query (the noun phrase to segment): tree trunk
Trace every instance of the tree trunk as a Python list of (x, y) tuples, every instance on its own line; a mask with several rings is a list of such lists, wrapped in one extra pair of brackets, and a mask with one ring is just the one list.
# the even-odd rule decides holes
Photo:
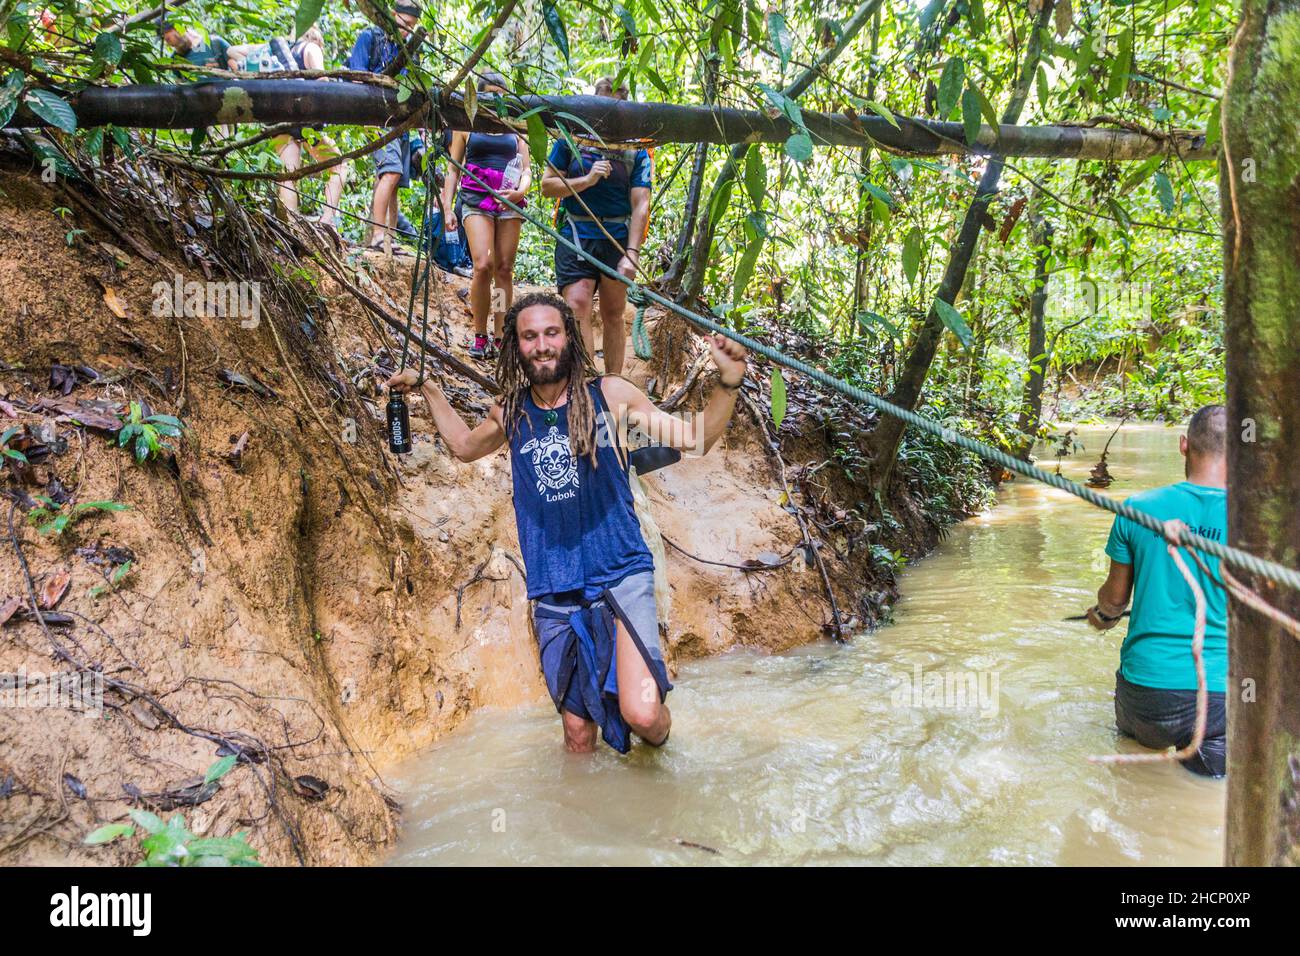
[[(1300, 98), (1300, 0), (1242, 0), (1242, 26), (1232, 50), (1222, 111), (1224, 148), (1220, 192), (1224, 228), (1228, 446), (1228, 534), (1231, 545), (1294, 567), (1300, 557), (1300, 470), (1296, 466), (1300, 435), (1300, 328), (1294, 317), (1300, 294)], [(1226, 859), (1227, 865), (1300, 865), (1300, 642), (1272, 622), (1233, 599), (1229, 605), (1228, 755)], [(1300, 618), (1300, 595), (1258, 579), (1250, 582), (1269, 603)]]
[[(715, 225), (709, 216), (720, 194), (731, 186), (735, 179), (739, 163), (745, 159), (752, 138), (733, 146), (723, 167), (714, 183), (704, 208), (706, 217), (701, 223), (694, 242), (689, 267), (678, 301), (690, 308), (697, 299), (703, 287), (705, 272), (715, 233)], [(781, 92), (789, 99), (796, 99), (804, 93), (820, 75), (822, 70), (834, 60), (851, 42), (878, 10), (884, 0), (867, 0), (845, 24), (839, 41)], [(804, 113), (804, 119), (807, 124), (810, 113)], [(862, 144), (869, 144), (869, 139)]]
[[(323, 79), (240, 79), (188, 84), (142, 84), (87, 88), (69, 98), (80, 127), (110, 124), (126, 128), (185, 129), (235, 123), (268, 125), (282, 122), (390, 126), (428, 107), (425, 98), (417, 93), (398, 103), (396, 87)], [(579, 117), (609, 143), (643, 140), (737, 144), (743, 159), (743, 143), (784, 143), (793, 131), (787, 118), (775, 119), (760, 111), (662, 103), (640, 103), (593, 96), (524, 96), (512, 99), (519, 112), (540, 108), (539, 116), (550, 129), (556, 128), (557, 114), (567, 112)], [(970, 150), (978, 154), (1129, 161), (1164, 154), (1170, 147), (1186, 160), (1212, 159), (1203, 134), (1179, 133), (1168, 139), (1131, 130), (1056, 126), (984, 126)], [(961, 154), (967, 151), (963, 124), (897, 116), (899, 130), (875, 114), (856, 116), (808, 111), (802, 116), (816, 143), (857, 147), (874, 143), (915, 155)], [(478, 110), (473, 124), (467, 118), (459, 92), (441, 107), (442, 120), (452, 129), (491, 132), (515, 131), (486, 109)], [(23, 103), (7, 126), (36, 128), (47, 125)], [(35, 69), (29, 57), (0, 46), (0, 60), (22, 69)]]
[[(966, 212), (957, 240), (952, 246), (949, 260), (935, 296), (951, 305), (963, 284), (967, 269), (974, 255), (988, 207), (997, 192), (1004, 161), (1000, 155), (990, 158), (977, 187), (976, 194)], [(903, 367), (889, 401), (908, 410), (916, 408), (945, 326), (932, 304)], [(1055, 0), (1044, 0), (1027, 46), (1025, 60), (1008, 104), (1001, 118), (1004, 124), (1015, 124), (1027, 98), (1040, 55), (1041, 42), (1050, 21)], [(873, 485), (876, 491), (884, 492), (890, 480), (905, 427), (901, 420), (892, 416), (883, 416), (873, 432), (869, 444), (873, 465)]]
[(1042, 396), (1047, 366), (1045, 316), (1053, 226), (1035, 210), (1031, 210), (1030, 219), (1035, 252), (1034, 288), (1031, 293), (1028, 340), (1029, 369), (1021, 411), (1017, 423), (1017, 429), (1024, 436), (1016, 453), (1021, 460), (1028, 461), (1034, 442), (1032, 435), (1037, 432), (1041, 420)]
[[(701, 142), (696, 144), (684, 208), (682, 226), (674, 246), (674, 255), (669, 268), (661, 279), (661, 287), (668, 294), (674, 294), (679, 286), (696, 226), (702, 190), (702, 182), (707, 164), (708, 144)], [(712, 106), (716, 98), (717, 64), (718, 48), (714, 40), (704, 61), (703, 72), (703, 91), (706, 105)]]

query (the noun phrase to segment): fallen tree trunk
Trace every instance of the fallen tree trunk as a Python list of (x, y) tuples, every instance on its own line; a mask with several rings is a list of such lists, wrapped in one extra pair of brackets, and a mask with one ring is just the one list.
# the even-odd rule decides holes
[[(184, 129), (225, 124), (319, 123), (388, 126), (429, 107), (424, 97), (415, 94), (399, 104), (396, 90), (375, 85), (322, 80), (254, 79), (200, 83), (89, 87), (71, 98), (80, 126), (105, 125), (157, 129)], [(1214, 159), (1201, 132), (1180, 132), (1166, 138), (1133, 130), (1070, 126), (983, 126), (975, 143), (968, 148), (962, 124), (896, 116), (898, 129), (879, 116), (804, 112), (805, 124), (817, 144), (858, 146), (874, 144), (912, 155), (960, 154), (966, 151), (1004, 156), (1123, 160), (1143, 159), (1174, 150), (1186, 160)], [(585, 121), (606, 141), (702, 142), (723, 144), (784, 142), (794, 132), (787, 119), (752, 110), (658, 103), (638, 103), (593, 96), (522, 96), (515, 105), (520, 112), (540, 107), (540, 116), (548, 127), (555, 128), (558, 113), (567, 112)], [(471, 124), (457, 94), (442, 109), (442, 118), (452, 129), (500, 132), (511, 128), (489, 110), (480, 109)], [(23, 105), (8, 125), (37, 127), (46, 125)]]

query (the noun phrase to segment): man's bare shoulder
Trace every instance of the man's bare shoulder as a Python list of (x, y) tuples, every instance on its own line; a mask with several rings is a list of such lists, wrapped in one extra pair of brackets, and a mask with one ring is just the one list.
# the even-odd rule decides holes
[(648, 400), (643, 391), (634, 383), (618, 374), (605, 374), (600, 379), (602, 393), (608, 404), (629, 404), (641, 400)]

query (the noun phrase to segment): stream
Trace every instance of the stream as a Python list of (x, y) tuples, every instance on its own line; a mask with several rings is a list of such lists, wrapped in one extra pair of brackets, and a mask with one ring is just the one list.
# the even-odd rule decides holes
[[(1026, 478), (1006, 483), (995, 508), (957, 525), (935, 551), (904, 571), (893, 623), (842, 646), (821, 643), (774, 656), (742, 650), (682, 665), (668, 699), (673, 715), (672, 739), (663, 752), (639, 744), (624, 758), (600, 742), (596, 755), (566, 755), (558, 716), (549, 700), (523, 709), (478, 711), (451, 735), (389, 774), (404, 803), (402, 835), (388, 862), (397, 865), (597, 864), (1220, 865), (1223, 853), (1225, 782), (1200, 778), (1171, 763), (1119, 766), (1090, 763), (1087, 756), (1143, 749), (1116, 736), (1112, 698), (1123, 625), (1104, 633), (1062, 618), (1087, 609), (1106, 574), (1104, 547), (1112, 515)], [(1175, 428), (1130, 424), (1110, 444), (1111, 494), (1122, 496), (1183, 478)], [(1082, 482), (1112, 429), (1081, 427), (1084, 449), (1062, 463), (1062, 473)], [(1042, 467), (1056, 464), (1040, 450)]]

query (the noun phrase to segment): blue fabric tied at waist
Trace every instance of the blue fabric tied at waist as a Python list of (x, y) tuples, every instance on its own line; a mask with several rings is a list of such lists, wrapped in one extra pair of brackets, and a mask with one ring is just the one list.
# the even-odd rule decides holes
[(603, 741), (623, 755), (631, 749), (630, 730), (620, 711), (618, 695), (617, 670), (614, 665), (617, 640), (616, 621), (614, 613), (605, 599), (601, 598), (587, 606), (577, 605), (563, 608), (548, 604), (538, 604), (536, 617), (567, 620), (570, 630), (561, 653), (561, 661), (558, 676), (558, 699), (562, 701), (568, 696), (570, 687), (575, 678), (582, 701), (591, 719), (601, 727)]

